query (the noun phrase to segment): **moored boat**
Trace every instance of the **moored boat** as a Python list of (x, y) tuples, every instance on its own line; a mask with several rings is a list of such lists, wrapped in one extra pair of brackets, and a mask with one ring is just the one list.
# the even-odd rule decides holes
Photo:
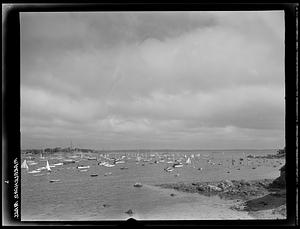
[(28, 173), (33, 174), (42, 172), (39, 170), (33, 170), (28, 172)]
[(136, 183), (132, 186), (137, 187), (141, 187), (144, 186), (140, 183)]
[(172, 167), (168, 167), (164, 169), (164, 170), (168, 172), (171, 172), (175, 169)]
[(79, 165), (78, 164), (77, 169), (87, 169), (91, 167), (89, 166), (83, 166)]
[(183, 164), (178, 162), (179, 163), (174, 163), (173, 166), (175, 168), (183, 167)]
[(29, 168), (27, 164), (26, 160), (26, 158), (22, 164), (21, 163), (21, 168), (24, 168), (28, 170)]
[(45, 169), (46, 167), (46, 170), (51, 171), (51, 169), (48, 161), (47, 159), (46, 165)]
[(71, 159), (65, 159), (63, 162), (63, 164), (66, 164), (75, 163), (75, 160)]

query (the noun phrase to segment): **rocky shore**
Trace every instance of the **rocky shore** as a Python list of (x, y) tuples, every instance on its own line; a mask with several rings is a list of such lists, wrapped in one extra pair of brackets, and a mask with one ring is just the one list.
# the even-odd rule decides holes
[(269, 159), (280, 159), (285, 158), (285, 147), (283, 150), (279, 150), (278, 149), (277, 154), (259, 155), (261, 156), (255, 155), (257, 156), (252, 155), (248, 155), (247, 158), (254, 158)]
[(248, 213), (256, 218), (286, 218), (286, 197), (285, 186), (272, 179), (265, 179), (261, 180), (254, 180), (250, 181), (240, 180), (225, 180), (217, 182), (202, 182), (184, 183), (162, 184), (157, 186), (164, 188), (173, 189), (180, 191), (193, 193), (197, 193), (208, 196), (217, 195), (222, 199), (235, 200), (237, 203), (230, 207), (231, 209), (243, 211), (247, 211)]

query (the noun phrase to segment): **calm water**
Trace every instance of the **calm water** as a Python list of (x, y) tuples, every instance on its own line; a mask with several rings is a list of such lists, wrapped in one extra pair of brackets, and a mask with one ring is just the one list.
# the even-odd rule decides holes
[[(98, 161), (82, 159), (76, 163), (53, 167), (49, 174), (45, 171), (35, 174), (28, 173), (26, 169), (22, 169), (22, 180), (21, 184), (22, 200), (22, 220), (122, 220), (131, 217), (142, 219), (194, 219), (215, 217), (219, 219), (232, 217), (232, 212), (228, 211), (227, 202), (216, 197), (210, 198), (197, 194), (181, 193), (156, 187), (154, 184), (196, 181), (207, 181), (227, 179), (249, 179), (272, 178), (279, 176), (279, 169), (284, 162), (283, 160), (271, 159), (267, 160), (257, 159), (245, 160), (248, 154), (257, 155), (275, 154), (277, 150), (266, 150), (262, 151), (202, 151), (190, 153), (171, 153), (165, 154), (165, 161), (157, 164), (152, 162), (159, 160), (159, 156), (152, 152), (139, 155), (143, 158), (152, 159), (146, 162), (136, 162), (136, 153), (128, 154), (123, 163), (110, 168), (98, 165)], [(45, 166), (47, 158), (50, 165), (61, 162), (61, 159), (54, 158), (60, 155), (52, 155), (45, 159), (40, 159), (39, 155), (31, 160), (39, 163), (29, 166), (29, 171)], [(192, 163), (181, 168), (177, 168), (170, 173), (163, 170), (168, 166), (172, 166), (167, 161), (182, 158), (184, 163), (193, 154)], [(88, 171), (81, 171), (75, 167), (79, 165), (90, 165)], [(247, 214), (235, 212), (237, 218), (247, 218)], [(143, 187), (137, 188), (132, 186), (137, 182), (143, 183)], [(133, 209), (134, 215), (129, 215), (124, 212)], [(193, 210), (194, 214), (183, 211), (184, 208)], [(61, 180), (51, 184), (50, 180)], [(240, 158), (244, 158), (240, 163), (236, 163)], [(90, 174), (98, 174), (92, 178)], [(110, 157), (117, 157), (111, 153)], [(169, 195), (176, 192), (176, 196)], [(120, 169), (125, 166), (129, 169)], [(233, 158), (236, 162), (232, 165)]]

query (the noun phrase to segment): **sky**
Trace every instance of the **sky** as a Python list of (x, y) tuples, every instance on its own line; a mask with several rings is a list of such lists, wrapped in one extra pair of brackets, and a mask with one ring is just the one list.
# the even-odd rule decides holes
[(100, 149), (272, 149), (283, 148), (285, 144), (284, 37), (284, 11), (238, 11), (234, 12), (220, 11), (193, 12), (184, 11), (176, 12), (22, 12), (20, 17), (21, 31), (21, 148), (69, 147), (72, 141), (74, 147)]

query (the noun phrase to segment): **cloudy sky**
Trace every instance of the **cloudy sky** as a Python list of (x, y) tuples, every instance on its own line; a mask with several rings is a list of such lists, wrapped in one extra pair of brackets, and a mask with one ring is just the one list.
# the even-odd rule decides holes
[(166, 148), (181, 149), (237, 149), (280, 148), (284, 147), (284, 119), (285, 113), (284, 94), (284, 13), (280, 11), (262, 11), (258, 12), (93, 12), (83, 13), (21, 13), (21, 142), (23, 148), (34, 148), (64, 146), (69, 146), (71, 141), (75, 146), (99, 149)]

